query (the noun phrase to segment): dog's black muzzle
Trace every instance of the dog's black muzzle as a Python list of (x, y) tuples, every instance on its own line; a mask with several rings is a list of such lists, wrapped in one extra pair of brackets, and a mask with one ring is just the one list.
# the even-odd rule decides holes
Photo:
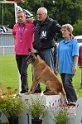
[(35, 60), (34, 56), (30, 55), (27, 55), (26, 62), (27, 60), (27, 64), (33, 63)]

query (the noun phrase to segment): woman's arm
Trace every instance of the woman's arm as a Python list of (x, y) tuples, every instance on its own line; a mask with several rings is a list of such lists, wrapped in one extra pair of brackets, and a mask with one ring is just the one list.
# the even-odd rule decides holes
[(78, 56), (74, 56), (74, 63), (72, 68), (72, 72), (75, 73), (76, 72), (76, 68), (78, 61)]

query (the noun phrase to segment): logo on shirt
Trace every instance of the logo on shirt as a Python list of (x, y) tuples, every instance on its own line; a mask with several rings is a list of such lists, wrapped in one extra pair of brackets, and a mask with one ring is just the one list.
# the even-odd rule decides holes
[(47, 31), (42, 31), (41, 36), (40, 34), (40, 39), (47, 39)]

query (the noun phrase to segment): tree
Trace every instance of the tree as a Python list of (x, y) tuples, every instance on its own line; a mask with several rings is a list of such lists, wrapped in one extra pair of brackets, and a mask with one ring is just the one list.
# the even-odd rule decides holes
[[(50, 17), (58, 21), (61, 25), (66, 23), (70, 23), (70, 24), (74, 25), (78, 19), (82, 19), (82, 0), (27, 0), (23, 3), (16, 3), (23, 8), (28, 10), (33, 13), (35, 19), (36, 17), (37, 19), (36, 13), (38, 8), (42, 6), (46, 7), (48, 9), (48, 13)], [(13, 28), (11, 27), (13, 26), (15, 22), (14, 13), (14, 6), (10, 4), (9, 5), (5, 4), (4, 7), (5, 11), (4, 9), (4, 24), (7, 25), (9, 24), (9, 27)], [(2, 18), (1, 17), (3, 16), (0, 16), (0, 25), (1, 23)], [(0, 3), (0, 13), (2, 8), (1, 4)]]
[(82, 17), (82, 1), (80, 2), (77, 0), (61, 0), (63, 1), (59, 0), (55, 0), (55, 3), (52, 7), (50, 4), (47, 6), (49, 13), (50, 11), (49, 15), (55, 19), (59, 20), (58, 21), (61, 25), (67, 23), (71, 23), (73, 25), (78, 19)]
[(82, 35), (82, 20), (78, 19), (76, 23), (75, 23), (73, 27), (74, 27), (74, 33), (73, 31), (74, 35)]
[[(7, 4), (4, 3), (4, 4), (2, 4), (0, 3), (0, 12), (1, 12), (1, 16), (0, 16), (0, 25), (2, 25), (2, 19), (3, 19), (3, 25), (7, 26), (12, 27), (15, 22), (15, 10), (14, 10), (14, 4), (9, 4), (8, 2)], [(2, 10), (2, 6), (3, 6), (3, 10)], [(3, 12), (2, 12), (3, 11)]]
[(35, 18), (36, 17), (36, 13), (37, 9), (43, 5), (48, 9), (48, 12), (49, 16), (58, 21), (61, 25), (67, 23), (71, 23), (73, 25), (78, 19), (82, 18), (82, 2), (81, 0), (77, 1), (79, 0), (61, 0), (63, 1), (59, 0), (37, 0), (31, 1), (33, 0), (30, 0), (26, 1), (27, 6), (26, 8), (32, 11), (30, 12), (33, 12)]

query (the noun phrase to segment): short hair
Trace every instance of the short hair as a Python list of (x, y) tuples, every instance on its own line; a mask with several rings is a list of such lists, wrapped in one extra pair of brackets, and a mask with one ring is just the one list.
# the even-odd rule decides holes
[(26, 13), (22, 10), (18, 10), (17, 13), (17, 14), (20, 13), (24, 13), (24, 14)]
[(23, 13), (24, 13), (25, 18), (26, 17), (26, 13), (22, 10), (20, 10), (16, 12), (18, 13), (16, 14)]
[(41, 7), (37, 9), (39, 10), (43, 10), (43, 13), (47, 14), (48, 13), (46, 8), (45, 7)]
[(73, 26), (70, 24), (64, 24), (64, 26), (63, 24), (61, 28), (66, 28), (71, 34), (73, 30)]

